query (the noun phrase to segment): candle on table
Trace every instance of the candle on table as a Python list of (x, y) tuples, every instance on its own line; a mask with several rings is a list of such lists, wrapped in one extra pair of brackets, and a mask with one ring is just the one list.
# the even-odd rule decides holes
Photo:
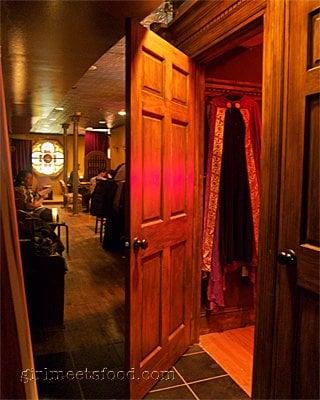
[(58, 209), (56, 208), (52, 208), (52, 216), (53, 222), (57, 222), (58, 214)]

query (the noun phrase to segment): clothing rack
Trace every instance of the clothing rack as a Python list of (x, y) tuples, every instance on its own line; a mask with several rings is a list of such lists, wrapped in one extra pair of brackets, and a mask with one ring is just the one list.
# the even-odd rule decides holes
[(258, 83), (250, 82), (217, 79), (215, 78), (207, 78), (205, 82), (205, 97), (206, 99), (226, 94), (234, 94), (247, 95), (259, 102), (262, 100), (262, 84)]

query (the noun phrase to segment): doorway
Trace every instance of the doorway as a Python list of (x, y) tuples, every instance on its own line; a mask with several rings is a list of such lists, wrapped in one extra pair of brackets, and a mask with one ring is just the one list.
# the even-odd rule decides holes
[[(263, 22), (260, 18), (248, 26), (228, 37), (206, 53), (204, 102), (205, 106), (205, 130), (203, 154), (204, 182), (204, 219), (202, 235), (203, 240), (202, 245), (203, 262), (201, 282), (200, 344), (221, 366), (250, 397), (251, 395), (254, 341), (254, 319), (256, 298), (259, 294), (256, 289), (256, 276), (259, 263), (255, 255), (242, 253), (248, 244), (255, 247), (254, 252), (258, 253), (258, 242), (257, 238), (260, 204), (258, 183), (260, 179), (257, 160), (260, 156), (262, 99), (263, 43)], [(245, 123), (245, 135), (253, 140), (251, 155), (248, 149), (249, 143), (243, 145), (247, 164), (245, 173), (249, 182), (248, 189), (250, 201), (247, 223), (242, 217), (247, 213), (242, 191), (245, 181), (241, 181), (240, 166), (236, 167), (237, 155), (241, 150), (241, 142), (235, 147), (226, 148), (227, 142), (223, 141), (224, 151), (214, 146), (219, 140), (219, 124), (213, 120), (222, 106), (224, 111), (235, 107), (240, 109)], [(213, 236), (211, 225), (219, 226), (220, 236), (214, 236), (214, 240), (219, 243), (216, 247), (207, 243)], [(240, 135), (238, 125), (233, 125), (230, 131), (224, 130), (224, 135)], [(217, 218), (209, 214), (212, 207), (216, 207), (220, 214)], [(228, 190), (238, 203), (233, 205), (228, 199)], [(211, 177), (218, 169), (222, 172), (218, 179)], [(246, 116), (244, 109), (250, 110), (250, 123), (246, 120)], [(206, 254), (207, 249), (212, 250), (212, 258), (208, 261)], [(226, 161), (225, 151), (230, 151), (232, 155), (230, 160)], [(244, 225), (243, 229), (237, 233), (237, 224)], [(240, 216), (236, 217), (239, 206), (242, 210)], [(239, 183), (239, 188), (232, 192), (231, 186), (236, 188)], [(213, 196), (219, 196), (216, 204)], [(230, 244), (234, 240), (233, 249)], [(224, 261), (230, 256), (229, 262)], [(227, 245), (222, 244), (227, 239)]]
[[(29, 317), (31, 321), (33, 348), (39, 398), (127, 398), (126, 385), (124, 380), (125, 314), (125, 278), (127, 258), (124, 247), (125, 181), (125, 117), (116, 113), (113, 127), (106, 129), (111, 120), (99, 115), (99, 121), (90, 128), (80, 120), (81, 126), (87, 127), (78, 136), (79, 186), (78, 213), (73, 214), (73, 192), (60, 193), (59, 180), (63, 179), (61, 175), (46, 177), (52, 185), (54, 194), (53, 199), (44, 201), (44, 207), (58, 214), (60, 227), (54, 230), (55, 235), (60, 228), (60, 241), (65, 247), (62, 257), (53, 255), (33, 263), (25, 262), (25, 270), (28, 269), (26, 289), (29, 306)], [(118, 102), (115, 111), (124, 111), (124, 40), (122, 39), (95, 63), (103, 76), (102, 84), (116, 89), (117, 99), (101, 96), (102, 91), (96, 94), (100, 100)], [(68, 159), (66, 163), (68, 178), (73, 170), (72, 144), (74, 139), (71, 125), (67, 137)], [(88, 98), (79, 104), (79, 95), (69, 94), (69, 102), (72, 108), (87, 108), (92, 99)], [(98, 80), (99, 76), (90, 70), (78, 82), (79, 87), (90, 86), (88, 79)], [(118, 65), (117, 74), (108, 74), (110, 52), (116, 55)], [(33, 184), (40, 187), (42, 176), (35, 172)], [(40, 135), (30, 134), (28, 138), (37, 139)], [(62, 144), (62, 134), (54, 137)], [(65, 115), (71, 114), (65, 105)], [(91, 179), (101, 174), (93, 183)], [(24, 261), (30, 256), (25, 253)], [(89, 213), (87, 208), (90, 199)]]

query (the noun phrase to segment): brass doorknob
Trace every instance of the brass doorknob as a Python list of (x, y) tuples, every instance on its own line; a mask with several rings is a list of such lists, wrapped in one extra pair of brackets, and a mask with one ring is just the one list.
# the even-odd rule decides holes
[(291, 265), (296, 263), (296, 256), (295, 252), (291, 249), (282, 249), (278, 254), (278, 262), (283, 265)]
[(133, 242), (133, 246), (135, 250), (139, 250), (140, 248), (144, 250), (145, 249), (147, 249), (148, 245), (148, 241), (146, 239), (142, 239), (142, 240), (138, 238), (135, 238)]

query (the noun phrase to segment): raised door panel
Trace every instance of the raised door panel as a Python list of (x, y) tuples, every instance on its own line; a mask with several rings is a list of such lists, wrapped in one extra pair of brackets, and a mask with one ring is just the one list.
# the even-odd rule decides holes
[(319, 123), (320, 113), (320, 103), (319, 94), (308, 96), (306, 100), (306, 122), (304, 154), (303, 189), (303, 194), (302, 199), (303, 203), (302, 212), (302, 241), (306, 244), (318, 246), (320, 245), (319, 236), (319, 208), (316, 206), (319, 201), (319, 151), (320, 147), (319, 134), (320, 127)]
[(172, 100), (183, 105), (187, 105), (188, 103), (188, 91), (189, 85), (188, 72), (184, 70), (178, 66), (174, 64), (172, 66)]
[(318, 308), (319, 302), (318, 296), (313, 293), (308, 292), (302, 289), (300, 296), (300, 308), (297, 320), (297, 335), (299, 338), (299, 345), (297, 346), (296, 357), (296, 367), (294, 387), (295, 398), (300, 399), (311, 399), (318, 398), (319, 387), (319, 353), (317, 350), (319, 346), (319, 339), (318, 335), (319, 331), (319, 312)]
[(164, 96), (164, 72), (165, 74), (164, 67), (164, 58), (156, 54), (149, 49), (145, 47), (143, 49), (143, 58), (142, 89), (145, 91), (149, 91), (154, 94), (158, 95), (162, 97)]
[(308, 16), (309, 31), (308, 44), (308, 68), (312, 68), (316, 67), (320, 65), (320, 45), (319, 47), (320, 39), (320, 13), (318, 9), (316, 9), (311, 11)]
[(171, 197), (171, 217), (182, 215), (186, 213), (187, 199), (187, 162), (188, 148), (187, 143), (188, 127), (185, 123), (178, 121), (172, 121), (172, 125), (171, 130), (172, 134), (171, 147), (171, 182), (172, 186)]
[(162, 293), (162, 253), (156, 253), (149, 257), (142, 259), (141, 264), (142, 277), (141, 282), (141, 346), (140, 365), (142, 366), (161, 349), (161, 315)]
[(163, 219), (163, 116), (151, 115), (144, 111), (142, 117), (142, 174), (143, 184), (142, 199), (142, 224), (148, 223), (152, 221), (158, 221)]
[(169, 340), (178, 330), (184, 326), (185, 318), (184, 296), (186, 279), (185, 275), (186, 251), (185, 246), (185, 242), (183, 242), (171, 247), (170, 252), (170, 297), (169, 302), (170, 306), (169, 315), (170, 320), (169, 327)]

